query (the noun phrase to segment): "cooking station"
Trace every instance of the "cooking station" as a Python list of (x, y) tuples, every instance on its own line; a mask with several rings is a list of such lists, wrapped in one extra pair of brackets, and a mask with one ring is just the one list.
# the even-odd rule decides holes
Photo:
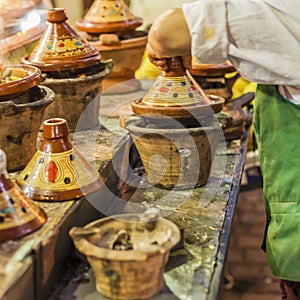
[[(49, 220), (41, 229), (20, 239), (0, 244), (0, 260), (1, 270), (0, 299), (107, 299), (95, 289), (95, 276), (84, 257), (75, 249), (68, 231), (74, 226), (82, 226), (94, 220), (119, 213), (139, 213), (149, 208), (156, 208), (161, 215), (172, 221), (180, 228), (181, 240), (171, 252), (164, 274), (165, 287), (150, 299), (217, 299), (219, 291), (222, 286), (223, 271), (235, 207), (241, 181), (249, 134), (249, 124), (244, 125), (241, 137), (222, 141), (217, 148), (211, 171), (211, 175), (206, 185), (191, 189), (162, 189), (149, 184), (138, 153), (133, 145), (128, 132), (118, 124), (120, 115), (131, 114), (130, 104), (132, 100), (142, 98), (148, 89), (147, 83), (142, 82), (142, 89), (128, 94), (116, 95), (103, 93), (101, 97), (100, 116), (101, 127), (94, 130), (79, 131), (71, 135), (74, 146), (98, 169), (103, 181), (103, 187), (94, 194), (73, 201), (59, 202), (38, 202), (47, 214)], [(9, 173), (13, 179), (18, 173)]]

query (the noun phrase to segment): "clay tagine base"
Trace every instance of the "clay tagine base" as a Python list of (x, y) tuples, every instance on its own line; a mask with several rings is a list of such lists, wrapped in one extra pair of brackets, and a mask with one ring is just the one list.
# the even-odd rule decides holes
[[(139, 31), (132, 31), (122, 39), (115, 35), (106, 36), (102, 34), (99, 40), (95, 41), (91, 39), (90, 43), (99, 50), (104, 60), (111, 59), (113, 60), (114, 64), (112, 71), (103, 81), (103, 85), (102, 90), (107, 94), (120, 94), (133, 92), (141, 89), (141, 84), (135, 77), (135, 72), (140, 66), (147, 42), (147, 33)], [(114, 42), (108, 44), (110, 39), (114, 38)]]

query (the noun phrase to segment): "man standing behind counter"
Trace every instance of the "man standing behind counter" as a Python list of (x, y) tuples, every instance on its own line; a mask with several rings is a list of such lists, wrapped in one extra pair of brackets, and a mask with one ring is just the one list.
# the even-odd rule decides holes
[(147, 52), (151, 62), (163, 70), (167, 69), (166, 58), (180, 56), (186, 68), (190, 68), (192, 55), (201, 63), (212, 63), (217, 64), (229, 60), (243, 77), (258, 84), (255, 100), (253, 123), (258, 146), (260, 163), (264, 182), (264, 196), (266, 215), (265, 235), (262, 247), (266, 252), (269, 265), (273, 275), (279, 279), (283, 299), (293, 300), (300, 299), (300, 199), (300, 83), (300, 1), (290, 0), (203, 0), (183, 4), (182, 9), (176, 8), (167, 10), (154, 21), (148, 36)]

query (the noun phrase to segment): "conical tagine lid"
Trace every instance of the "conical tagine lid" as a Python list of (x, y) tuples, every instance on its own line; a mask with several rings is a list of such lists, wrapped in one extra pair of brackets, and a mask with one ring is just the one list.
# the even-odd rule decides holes
[(39, 201), (60, 201), (73, 200), (96, 191), (102, 186), (102, 181), (99, 174), (72, 145), (68, 137), (68, 129), (66, 119), (54, 118), (44, 121), (44, 128), (43, 133), (44, 139), (38, 150), (25, 168), (17, 178), (17, 182), (22, 188), (25, 194), (32, 199)]
[(41, 227), (45, 223), (47, 218), (43, 210), (30, 199), (26, 197), (20, 188), (10, 179), (6, 169), (6, 156), (3, 150), (0, 149), (0, 242), (15, 239), (21, 237), (34, 231)]
[(213, 97), (206, 95), (200, 86), (183, 66), (181, 59), (182, 58), (176, 57), (167, 59), (168, 66), (168, 70), (161, 73), (156, 79), (154, 83), (144, 97), (132, 103), (133, 112), (139, 115), (149, 115), (158, 114), (176, 118), (184, 117), (189, 114), (193, 114), (195, 116), (200, 116), (213, 114), (222, 110), (224, 99), (220, 97)]
[(101, 56), (98, 50), (91, 45), (83, 38), (74, 31), (70, 25), (66, 22), (68, 18), (64, 8), (59, 8), (49, 9), (47, 16), (47, 20), (49, 23), (47, 28), (41, 37), (33, 51), (27, 56), (22, 59), (23, 63), (34, 65), (40, 68), (43, 72), (75, 69), (80, 68), (85, 68), (94, 65), (100, 61)]
[(109, 33), (113, 33), (121, 31), (126, 31), (133, 30), (139, 26), (143, 23), (142, 19), (134, 16), (131, 12), (126, 4), (123, 0), (95, 0), (92, 5), (82, 20), (77, 21), (76, 24), (78, 29), (92, 34)]

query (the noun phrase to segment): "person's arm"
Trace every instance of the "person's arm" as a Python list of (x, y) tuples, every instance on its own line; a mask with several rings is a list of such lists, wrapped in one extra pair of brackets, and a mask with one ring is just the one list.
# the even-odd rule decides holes
[[(183, 15), (190, 37), (191, 53), (199, 63), (222, 63), (228, 59), (245, 78), (263, 84), (300, 85), (300, 19), (297, 15), (300, 10), (300, 1), (266, 0), (201, 0), (190, 3), (183, 4)], [(159, 57), (182, 56), (181, 51), (176, 52), (176, 47), (186, 40), (186, 30), (179, 32), (176, 40), (176, 31), (170, 26), (165, 28), (165, 36), (170, 33), (175, 45), (173, 50), (169, 51), (167, 47), (159, 53)], [(153, 46), (155, 38), (150, 29), (149, 43), (147, 47), (150, 51), (149, 57), (156, 51), (157, 46)], [(158, 23), (154, 22), (153, 25), (165, 24), (161, 18)], [(163, 49), (166, 45), (161, 38), (160, 42)], [(180, 17), (178, 25), (183, 23)], [(168, 12), (161, 16), (166, 18)], [(187, 42), (183, 47), (187, 46)]]

